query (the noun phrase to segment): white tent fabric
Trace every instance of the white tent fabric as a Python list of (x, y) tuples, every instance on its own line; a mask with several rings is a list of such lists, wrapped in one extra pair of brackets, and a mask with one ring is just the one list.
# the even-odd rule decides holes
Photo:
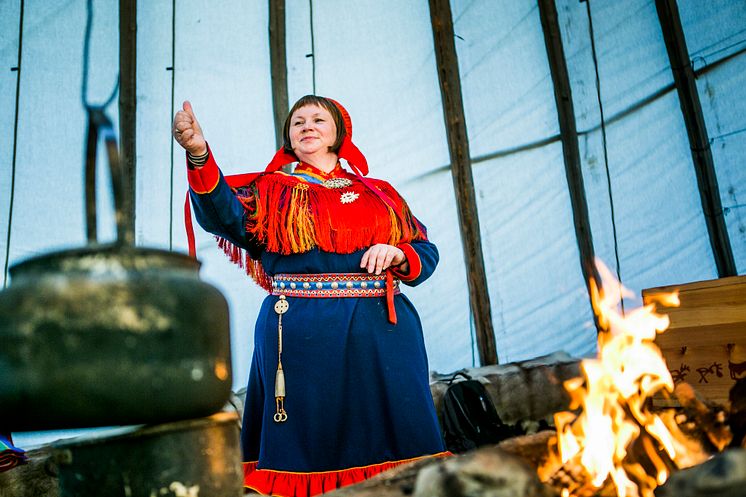
[[(550, 71), (536, 1), (527, 0), (452, 0), (451, 4), (494, 329), (500, 362), (514, 361), (560, 350), (582, 357), (595, 351), (595, 330), (580, 267)], [(605, 1), (556, 0), (572, 91), (584, 179), (595, 252), (634, 290), (717, 277), (682, 114), (653, 0)], [(352, 114), (356, 144), (367, 154), (373, 176), (387, 179), (403, 193), (441, 251), (441, 266), (428, 283), (405, 291), (421, 313), (432, 369), (443, 372), (474, 365), (476, 356), (460, 235), (427, 2), (316, 0), (286, 1), (289, 100), (314, 92), (340, 100)], [(183, 154), (169, 137), (172, 114), (185, 98), (191, 100), (220, 166), (227, 174), (261, 170), (275, 151), (270, 75), (267, 2), (182, 0), (176, 3), (160, 0), (138, 3), (137, 104), (137, 245), (186, 251), (182, 212), (186, 183)], [(85, 120), (80, 94), (86, 5), (83, 0), (25, 1), (17, 129), (15, 95), (18, 60), (20, 0), (0, 0), (0, 253), (12, 264), (29, 256), (84, 244), (82, 166)], [(746, 97), (746, 6), (743, 2), (679, 0), (681, 19), (694, 65), (737, 271), (746, 273)], [(222, 290), (230, 302), (235, 388), (245, 384), (252, 347), (253, 321), (264, 293), (222, 255), (210, 235), (197, 230), (198, 256), (203, 262), (202, 277)], [(118, 1), (95, 1), (88, 100), (103, 103), (111, 92), (118, 70)], [(101, 239), (113, 237), (106, 172), (101, 168), (100, 177)], [(107, 110), (115, 124), (118, 118), (116, 103)], [(592, 24), (596, 58), (594, 63), (589, 20)]]
[[(477, 163), (473, 168), (498, 356), (501, 362), (520, 360), (562, 349), (573, 355), (585, 355), (595, 350), (595, 330), (581, 271), (560, 144), (556, 142), (545, 146)], [(481, 157), (556, 135), (559, 131), (550, 74), (537, 6), (529, 2), (500, 3), (487, 1), (473, 1), (454, 11), (456, 39), (463, 90), (471, 157)]]

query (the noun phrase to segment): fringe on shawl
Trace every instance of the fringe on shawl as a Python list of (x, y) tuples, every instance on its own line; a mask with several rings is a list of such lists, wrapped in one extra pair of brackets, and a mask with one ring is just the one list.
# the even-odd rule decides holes
[[(376, 243), (386, 243), (392, 245), (426, 239), (426, 232), (413, 215), (406, 203), (390, 185), (383, 181), (372, 180), (376, 188), (391, 199), (396, 208), (386, 204), (378, 195), (367, 188), (331, 189), (302, 182), (291, 176), (274, 174), (259, 178), (251, 185), (243, 189), (237, 197), (248, 211), (246, 230), (268, 251), (284, 254), (302, 253), (317, 248), (328, 252), (351, 253)], [(218, 236), (219, 245), (230, 259), (242, 268), (264, 289), (271, 291), (271, 280), (264, 270), (259, 260), (251, 259), (247, 251)], [(340, 197), (344, 192), (353, 190), (359, 196), (344, 208), (340, 208)]]
[(229, 241), (221, 237), (216, 237), (218, 245), (233, 263), (245, 270), (246, 274), (250, 276), (258, 285), (268, 291), (271, 291), (271, 278), (265, 271), (259, 259), (252, 259), (247, 251), (235, 245)]

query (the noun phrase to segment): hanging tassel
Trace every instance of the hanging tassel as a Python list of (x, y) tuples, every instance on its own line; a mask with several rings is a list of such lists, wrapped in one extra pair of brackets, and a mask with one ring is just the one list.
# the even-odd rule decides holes
[(282, 315), (288, 310), (289, 305), (284, 295), (280, 295), (279, 299), (275, 304), (274, 309), (278, 316), (278, 366), (275, 379), (276, 412), (273, 417), (275, 422), (280, 423), (285, 422), (288, 416), (284, 408), (284, 401), (286, 394), (284, 373), (281, 360), (282, 354)]
[(284, 408), (285, 388), (285, 380), (281, 362), (279, 362), (275, 380), (276, 412), (273, 417), (274, 421), (279, 423), (287, 421), (287, 414)]
[(396, 325), (397, 321), (394, 298), (393, 277), (392, 273), (389, 269), (385, 271), (386, 281), (386, 298), (387, 304), (388, 318), (390, 323)]

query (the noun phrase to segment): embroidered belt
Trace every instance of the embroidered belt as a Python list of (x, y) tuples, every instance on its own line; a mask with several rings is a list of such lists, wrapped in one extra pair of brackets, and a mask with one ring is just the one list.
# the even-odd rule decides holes
[(322, 298), (341, 297), (378, 297), (385, 296), (392, 291), (394, 295), (400, 293), (399, 286), (399, 280), (392, 278), (391, 286), (387, 285), (387, 279), (386, 275), (377, 276), (364, 273), (321, 273), (317, 274), (276, 274), (272, 280), (272, 294), (290, 297)]
[(386, 297), (388, 316), (389, 321), (393, 324), (397, 323), (394, 301), (394, 295), (400, 293), (399, 286), (400, 281), (394, 278), (391, 272), (387, 270), (384, 275), (378, 276), (362, 273), (329, 273), (307, 274), (275, 274), (272, 279), (272, 294), (279, 297), (273, 308), (278, 316), (278, 364), (275, 380), (276, 411), (273, 418), (276, 423), (282, 423), (287, 420), (288, 414), (283, 407), (286, 394), (284, 371), (282, 365), (283, 335), (282, 316), (291, 307), (286, 297), (322, 298), (345, 297)]

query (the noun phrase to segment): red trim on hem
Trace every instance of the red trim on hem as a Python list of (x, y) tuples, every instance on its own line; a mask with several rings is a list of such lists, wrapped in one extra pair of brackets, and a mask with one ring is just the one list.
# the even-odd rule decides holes
[[(211, 193), (217, 187), (220, 177), (220, 172), (218, 167), (208, 146), (208, 158), (206, 163), (200, 167), (188, 168), (187, 173), (188, 181), (191, 188), (196, 194), (204, 194)], [(187, 162), (188, 165), (188, 157)]]
[(361, 467), (356, 467), (333, 471), (317, 472), (295, 472), (266, 469), (256, 469), (257, 462), (243, 462), (244, 476), (244, 486), (265, 495), (271, 495), (279, 497), (311, 497), (343, 487), (361, 482), (385, 471), (404, 464), (427, 458), (444, 457), (454, 455), (448, 451), (440, 453), (402, 460), (385, 462)]
[(403, 243), (396, 246), (405, 253), (409, 266), (409, 270), (406, 274), (400, 271), (395, 267), (391, 268), (392, 273), (403, 282), (409, 282), (415, 280), (421, 275), (422, 269), (421, 261), (419, 255), (413, 247), (408, 243)]

